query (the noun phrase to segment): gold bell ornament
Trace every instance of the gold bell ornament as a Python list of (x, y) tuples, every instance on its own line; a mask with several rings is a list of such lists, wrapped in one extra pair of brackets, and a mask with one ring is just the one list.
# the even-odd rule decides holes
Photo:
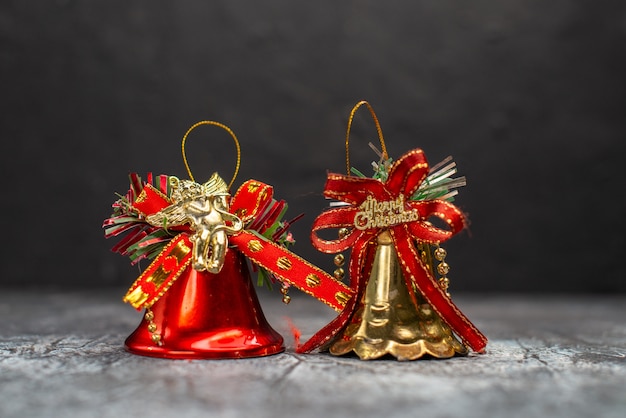
[[(465, 216), (450, 201), (457, 193), (456, 188), (465, 185), (465, 178), (452, 178), (457, 166), (448, 158), (430, 169), (423, 152), (419, 149), (411, 150), (393, 163), (388, 156), (380, 125), (373, 109), (367, 101), (360, 101), (350, 114), (346, 136), (346, 155), (347, 175), (329, 173), (323, 194), (334, 201), (329, 209), (315, 219), (311, 234), (312, 244), (323, 253), (335, 253), (335, 278), (340, 279), (344, 273), (344, 258), (341, 252), (350, 249), (349, 280), (352, 295), (339, 315), (298, 349), (301, 353), (320, 348), (336, 356), (354, 353), (361, 359), (368, 360), (390, 355), (400, 360), (414, 360), (428, 355), (435, 358), (447, 358), (468, 353), (470, 348), (483, 353), (487, 340), (453, 303), (448, 292), (449, 265), (445, 262), (446, 251), (438, 245), (465, 228)], [(363, 104), (368, 108), (375, 122), (382, 150), (379, 163), (373, 163), (375, 174), (369, 179), (349, 165), (349, 136), (354, 114)], [(339, 239), (328, 240), (318, 237), (318, 231), (339, 227)], [(430, 220), (437, 217), (446, 227), (435, 226)]]

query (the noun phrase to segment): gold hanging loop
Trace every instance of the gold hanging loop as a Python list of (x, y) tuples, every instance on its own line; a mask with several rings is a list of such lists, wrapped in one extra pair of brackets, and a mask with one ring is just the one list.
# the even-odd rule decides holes
[(240, 165), (241, 155), (239, 142), (235, 134), (230, 128), (223, 124), (215, 121), (210, 121), (207, 120), (198, 122), (191, 126), (185, 134), (182, 139), (182, 154), (184, 163), (188, 173), (189, 177), (192, 181), (195, 181), (188, 163), (186, 155), (185, 146), (186, 141), (188, 136), (193, 130), (199, 126), (204, 125), (210, 125), (217, 126), (225, 130), (230, 134), (233, 139), (235, 143), (237, 155), (235, 171), (228, 185), (228, 189), (230, 189), (238, 173)]
[(387, 152), (381, 127), (377, 117), (371, 105), (366, 101), (364, 100), (357, 103), (352, 110), (349, 117), (348, 125), (346, 135), (345, 145), (346, 151), (346, 162), (347, 174), (350, 175), (350, 171), (349, 140), (350, 133), (351, 127), (355, 113), (361, 106), (365, 105), (369, 110), (375, 124), (378, 133), (378, 137), (380, 142), (383, 159), (389, 159)]

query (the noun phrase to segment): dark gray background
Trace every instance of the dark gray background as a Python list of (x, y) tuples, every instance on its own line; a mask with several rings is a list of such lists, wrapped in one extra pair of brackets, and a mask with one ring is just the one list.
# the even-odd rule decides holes
[[(186, 175), (180, 154), (181, 135), (195, 122), (205, 119), (221, 121), (236, 131), (242, 145), (242, 167), (236, 185), (251, 177), (275, 185), (276, 196), (288, 200), (292, 217), (304, 211), (307, 216), (292, 228), (298, 241), (293, 251), (331, 271), (332, 257), (315, 252), (307, 236), (312, 221), (327, 205), (321, 195), (327, 170), (344, 172), (343, 140), (349, 111), (358, 100), (367, 99), (379, 115), (391, 157), (416, 147), (424, 149), (432, 163), (452, 154), (469, 181), (456, 203), (471, 216), (471, 230), (447, 243), (453, 291), (626, 292), (624, 246), (626, 197), (623, 161), (626, 154), (626, 4), (622, 1), (441, 0), (421, 1), (168, 1), (4, 0), (0, 6), (1, 116), (4, 248), (0, 262), (0, 284), (42, 287), (130, 285), (140, 271), (109, 249), (115, 242), (105, 240), (100, 226), (118, 192), (126, 192), (128, 171)], [(204, 181), (215, 169), (230, 179), (234, 164), (234, 149), (228, 135), (216, 128), (200, 128), (189, 140), (190, 161), (195, 177)], [(366, 173), (374, 155), (365, 144), (377, 138), (368, 113), (363, 109), (354, 121), (352, 163)]]

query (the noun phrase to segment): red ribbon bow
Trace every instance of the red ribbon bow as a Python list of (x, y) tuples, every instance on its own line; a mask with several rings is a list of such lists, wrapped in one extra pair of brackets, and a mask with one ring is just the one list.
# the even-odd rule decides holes
[[(487, 340), (454, 304), (437, 282), (428, 269), (421, 261), (415, 246), (416, 241), (431, 244), (436, 244), (445, 241), (465, 227), (465, 219), (461, 211), (453, 205), (443, 200), (409, 200), (427, 176), (429, 169), (423, 150), (415, 149), (405, 154), (392, 165), (385, 183), (376, 179), (333, 174), (328, 175), (324, 193), (326, 197), (344, 202), (350, 205), (328, 210), (317, 217), (313, 224), (311, 238), (313, 245), (319, 250), (326, 253), (335, 253), (352, 248), (349, 272), (351, 279), (350, 284), (355, 296), (350, 299), (341, 314), (297, 350), (305, 353), (325, 344), (346, 325), (364, 288), (371, 256), (368, 245), (383, 229), (389, 231), (402, 267), (408, 290), (414, 302), (416, 301), (413, 284), (421, 291), (426, 299), (441, 317), (467, 345), (477, 352), (482, 352), (486, 346)], [(327, 228), (349, 228), (350, 232), (336, 240), (323, 240), (316, 233)], [(438, 217), (448, 225), (449, 230), (439, 229), (427, 221), (432, 216)], [(372, 219), (377, 209), (379, 214), (385, 212), (389, 214)]]
[[(277, 219), (285, 204), (273, 201), (273, 187), (255, 180), (248, 180), (238, 190), (231, 200), (229, 212), (239, 217), (247, 228), (228, 237), (231, 250), (240, 251), (252, 261), (269, 271), (281, 280), (295, 286), (304, 292), (313, 296), (340, 312), (352, 295), (352, 290), (344, 284), (286, 249), (261, 235)], [(135, 281), (123, 299), (137, 309), (149, 308), (162, 296), (186, 269), (191, 268), (191, 249), (193, 245), (190, 239), (191, 231), (186, 225), (176, 229), (181, 232), (170, 241)], [(150, 184), (146, 184), (132, 206), (145, 217), (158, 212), (171, 204), (170, 199)]]

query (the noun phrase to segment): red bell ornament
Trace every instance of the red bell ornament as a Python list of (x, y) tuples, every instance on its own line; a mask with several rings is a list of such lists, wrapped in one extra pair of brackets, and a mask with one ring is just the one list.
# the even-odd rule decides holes
[(228, 249), (225, 254), (224, 265), (220, 272), (216, 274), (189, 268), (174, 282), (168, 291), (147, 310), (139, 326), (126, 340), (125, 345), (128, 351), (137, 354), (157, 357), (174, 358), (239, 358), (264, 356), (283, 352), (283, 337), (269, 325), (263, 313), (253, 286), (247, 262), (244, 256), (236, 251)]
[[(285, 202), (272, 200), (272, 187), (252, 180), (245, 183), (246, 189), (237, 201), (238, 214), (231, 213), (232, 200), (229, 191), (239, 169), (240, 151), (238, 140), (229, 128), (217, 122), (203, 121), (191, 126), (182, 140), (183, 159), (191, 180), (180, 180), (176, 177), (163, 175), (153, 178), (150, 173), (145, 182), (133, 172), (130, 176), (130, 191), (113, 204), (114, 214), (103, 224), (106, 238), (126, 233), (126, 237), (113, 247), (113, 251), (129, 256), (133, 264), (144, 258), (155, 258), (130, 288), (124, 300), (145, 313), (140, 325), (125, 341), (126, 350), (136, 354), (157, 357), (187, 359), (210, 358), (239, 358), (271, 355), (284, 351), (283, 338), (267, 322), (254, 289), (245, 255), (228, 239), (249, 229), (261, 237), (271, 228), (272, 234), (270, 240), (280, 247), (285, 246), (291, 238), (287, 231), (288, 224), (281, 221)], [(190, 132), (199, 125), (215, 125), (227, 130), (235, 141), (237, 152), (237, 166), (229, 186), (215, 172), (205, 184), (196, 183), (187, 164), (185, 142)]]

